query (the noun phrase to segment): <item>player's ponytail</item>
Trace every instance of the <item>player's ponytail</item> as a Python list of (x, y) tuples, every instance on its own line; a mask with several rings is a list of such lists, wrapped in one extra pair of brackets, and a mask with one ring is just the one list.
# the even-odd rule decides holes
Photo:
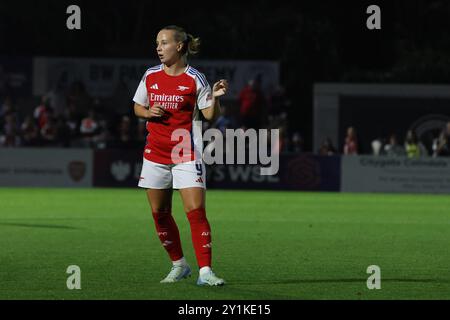
[(195, 55), (199, 53), (200, 43), (200, 38), (196, 38), (190, 34), (187, 34), (187, 54), (190, 55)]
[(163, 30), (173, 30), (174, 32), (174, 36), (176, 41), (183, 42), (184, 44), (182, 51), (181, 52), (184, 57), (195, 55), (199, 53), (200, 43), (200, 38), (197, 37), (197, 38), (190, 34), (186, 33), (186, 31), (182, 28), (178, 26), (174, 25), (170, 25), (163, 28)]

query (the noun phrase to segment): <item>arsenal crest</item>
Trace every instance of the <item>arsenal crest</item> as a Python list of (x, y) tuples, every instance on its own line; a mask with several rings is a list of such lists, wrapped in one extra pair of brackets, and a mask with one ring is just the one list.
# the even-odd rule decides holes
[(79, 161), (73, 161), (69, 163), (68, 168), (69, 174), (72, 179), (76, 182), (79, 182), (84, 176), (86, 172), (86, 166), (85, 162)]

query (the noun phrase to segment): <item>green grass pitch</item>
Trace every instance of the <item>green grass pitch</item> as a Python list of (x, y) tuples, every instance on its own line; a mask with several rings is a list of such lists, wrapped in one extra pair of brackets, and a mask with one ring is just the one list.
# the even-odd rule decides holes
[[(175, 284), (165, 285), (158, 283), (170, 269), (169, 260), (156, 235), (145, 193), (139, 189), (18, 189), (1, 188), (0, 193), (0, 299), (264, 299), (450, 299), (450, 196), (434, 195), (356, 194), (209, 190), (207, 194), (207, 212), (212, 227), (213, 245), (213, 267), (218, 275), (224, 277), (228, 283), (223, 287), (199, 287), (195, 285), (197, 270), (190, 235), (189, 225), (182, 208), (179, 194), (175, 191), (173, 211), (179, 227), (185, 254), (194, 271), (192, 277)], [(66, 286), (67, 275), (66, 270), (69, 265), (78, 265), (81, 269), (81, 290), (68, 290)], [(378, 265), (381, 269), (381, 290), (369, 290), (365, 284), (369, 276), (366, 272), (369, 265)]]

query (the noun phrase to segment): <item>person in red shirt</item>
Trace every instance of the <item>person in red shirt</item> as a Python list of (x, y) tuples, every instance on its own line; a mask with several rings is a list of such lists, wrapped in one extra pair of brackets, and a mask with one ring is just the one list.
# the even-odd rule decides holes
[(357, 155), (358, 153), (358, 145), (357, 141), (356, 130), (352, 127), (348, 127), (347, 132), (347, 134), (345, 138), (345, 142), (343, 150), (345, 155)]
[(51, 109), (49, 106), (48, 99), (46, 96), (42, 96), (41, 101), (41, 102), (34, 110), (34, 117), (36, 120), (40, 130), (41, 129), (46, 125), (46, 124), (49, 118), (49, 110)]
[(206, 181), (205, 166), (202, 159), (202, 147), (201, 126), (199, 129), (200, 112), (207, 121), (213, 121), (220, 113), (220, 105), (219, 98), (225, 94), (228, 88), (228, 82), (222, 79), (210, 87), (204, 75), (187, 63), (187, 56), (198, 53), (199, 39), (187, 34), (183, 28), (176, 26), (166, 26), (158, 34), (156, 40), (156, 50), (161, 64), (148, 69), (140, 82), (133, 99), (135, 116), (147, 119), (146, 126), (148, 133), (143, 154), (143, 164), (138, 187), (145, 188), (160, 241), (168, 253), (173, 265), (171, 271), (161, 282), (166, 283), (176, 282), (191, 275), (191, 269), (183, 254), (178, 228), (171, 213), (173, 188), (179, 190), (190, 225), (193, 244), (199, 269), (198, 285), (208, 285), (215, 286), (225, 284), (224, 280), (215, 275), (211, 267), (212, 254), (211, 247), (211, 229), (205, 212), (205, 197)]
[(263, 94), (261, 90), (261, 75), (259, 75), (254, 79), (250, 80), (247, 85), (243, 88), (239, 94), (240, 112), (242, 126), (247, 129), (251, 128), (255, 129), (259, 129), (261, 124), (261, 115), (264, 111), (265, 107), (265, 99)]

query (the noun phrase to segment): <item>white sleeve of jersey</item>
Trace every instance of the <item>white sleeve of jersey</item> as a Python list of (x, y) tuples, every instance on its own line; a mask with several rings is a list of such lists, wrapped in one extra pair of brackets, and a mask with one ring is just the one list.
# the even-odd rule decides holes
[(149, 106), (148, 95), (147, 89), (146, 86), (146, 78), (148, 74), (148, 72), (146, 72), (143, 77), (139, 84), (133, 99), (134, 102), (143, 106)]
[(212, 94), (212, 90), (204, 75), (200, 73), (200, 75), (196, 77), (197, 93), (197, 103), (199, 110), (207, 108), (211, 106)]

